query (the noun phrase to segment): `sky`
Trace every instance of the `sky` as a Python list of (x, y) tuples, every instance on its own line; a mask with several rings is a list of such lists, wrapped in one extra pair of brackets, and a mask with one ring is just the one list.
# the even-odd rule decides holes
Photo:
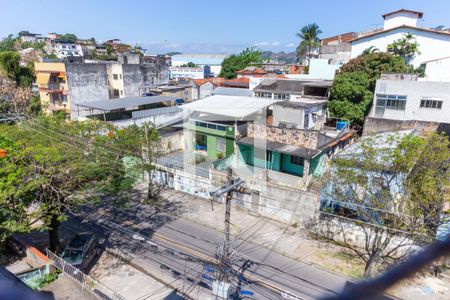
[(402, 8), (424, 11), (424, 17), (418, 26), (433, 27), (440, 25), (450, 26), (450, 0), (444, 0), (294, 0), (221, 0), (146, 0), (80, 0), (74, 1), (56, 0), (0, 0), (0, 37), (4, 37), (11, 33), (15, 34), (22, 30), (43, 34), (50, 32), (65, 33), (74, 33), (80, 38), (94, 37), (99, 41), (116, 38), (133, 45), (140, 45), (150, 53), (165, 53), (171, 51), (178, 51), (184, 53), (237, 53), (248, 46), (256, 46), (263, 50), (293, 52), (299, 41), (295, 35), (304, 25), (316, 22), (322, 30), (321, 38), (353, 31), (361, 31), (382, 26), (382, 14)]

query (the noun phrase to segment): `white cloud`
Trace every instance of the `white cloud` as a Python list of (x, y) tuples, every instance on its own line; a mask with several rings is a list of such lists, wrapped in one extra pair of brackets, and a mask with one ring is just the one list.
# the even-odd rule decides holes
[(262, 41), (264, 42), (259, 42), (254, 44), (254, 46), (261, 47), (268, 46), (270, 43), (266, 41)]
[(279, 46), (280, 44), (280, 42), (276, 41), (274, 41), (274, 43), (273, 41), (271, 45), (274, 46)]
[(289, 43), (285, 45), (285, 46), (290, 48), (295, 47), (295, 44), (293, 43)]

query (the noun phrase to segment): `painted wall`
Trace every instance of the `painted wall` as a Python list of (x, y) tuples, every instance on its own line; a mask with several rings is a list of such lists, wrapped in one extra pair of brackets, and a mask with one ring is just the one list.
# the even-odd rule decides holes
[(383, 29), (388, 29), (397, 27), (402, 25), (406, 25), (416, 27), (417, 25), (418, 18), (417, 14), (416, 14), (409, 12), (399, 12), (385, 17)]
[(443, 59), (441, 59), (429, 62), (426, 63), (426, 67), (425, 76), (426, 80), (433, 81), (450, 81), (450, 57)]
[(450, 34), (440, 34), (431, 32), (427, 32), (412, 28), (399, 28), (391, 31), (382, 33), (372, 36), (354, 41), (352, 44), (351, 57), (353, 58), (358, 56), (363, 53), (364, 50), (372, 46), (376, 47), (381, 51), (387, 51), (387, 46), (396, 40), (402, 38), (404, 34), (409, 33), (413, 34), (415, 36), (419, 46), (418, 46), (420, 53), (413, 58), (411, 62), (417, 69), (423, 62), (450, 56)]
[(281, 157), (281, 169), (282, 173), (283, 171), (287, 173), (296, 175), (301, 176), (303, 176), (303, 166), (291, 163), (291, 155), (282, 154)]
[[(387, 119), (402, 120), (413, 120), (450, 123), (450, 82), (417, 81), (403, 80), (377, 80), (375, 91), (374, 102), (369, 116)], [(405, 110), (401, 110), (385, 109), (383, 116), (376, 116), (375, 113), (376, 100), (377, 94), (384, 94), (403, 95), (407, 96)], [(441, 99), (443, 102), (441, 109), (431, 108), (421, 108), (420, 104), (422, 97), (429, 97)]]
[(123, 74), (124, 97), (139, 96), (143, 86), (160, 85), (169, 83), (168, 66), (164, 64), (122, 64)]

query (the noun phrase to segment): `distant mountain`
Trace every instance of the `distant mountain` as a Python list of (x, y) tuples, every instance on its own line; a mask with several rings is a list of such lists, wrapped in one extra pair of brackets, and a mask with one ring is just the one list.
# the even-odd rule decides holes
[(295, 63), (297, 58), (295, 52), (289, 52), (287, 53), (283, 51), (280, 52), (264, 51), (262, 53), (262, 58), (265, 59), (282, 62), (289, 64)]

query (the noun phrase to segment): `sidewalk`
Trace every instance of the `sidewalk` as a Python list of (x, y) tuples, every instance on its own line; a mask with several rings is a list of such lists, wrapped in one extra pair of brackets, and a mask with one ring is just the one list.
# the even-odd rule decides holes
[[(276, 252), (292, 258), (356, 280), (360, 279), (363, 272), (363, 265), (361, 261), (346, 249), (330, 243), (310, 238), (306, 230), (262, 217), (232, 206), (231, 213), (231, 232), (234, 238), (247, 239), (252, 243), (266, 247)], [(180, 217), (187, 220), (224, 232), (224, 206), (225, 205), (171, 189), (166, 189), (160, 195), (165, 199), (183, 206), (184, 210)], [(388, 292), (392, 295), (402, 299), (448, 299), (450, 281), (448, 276), (437, 278), (429, 276), (418, 276), (392, 288)]]

